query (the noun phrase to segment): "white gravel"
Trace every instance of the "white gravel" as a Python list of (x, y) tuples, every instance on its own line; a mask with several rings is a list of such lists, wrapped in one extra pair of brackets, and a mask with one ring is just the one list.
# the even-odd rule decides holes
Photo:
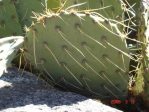
[(60, 91), (51, 87), (46, 85), (45, 82), (41, 81), (42, 80), (37, 80), (37, 78), (30, 73), (26, 72), (25, 71), (21, 77), (21, 72), (17, 72), (17, 68), (12, 68), (8, 70), (8, 73), (4, 74), (0, 79), (0, 112), (123, 112), (121, 111), (105, 105), (100, 102), (101, 101), (96, 101), (92, 99), (83, 96), (70, 92), (68, 92)]

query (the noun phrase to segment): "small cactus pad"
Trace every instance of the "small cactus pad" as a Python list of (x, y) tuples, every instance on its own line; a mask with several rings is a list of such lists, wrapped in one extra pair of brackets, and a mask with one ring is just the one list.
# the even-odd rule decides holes
[(17, 12), (19, 16), (20, 22), (23, 26), (26, 25), (26, 26), (30, 26), (32, 22), (34, 19), (32, 17), (34, 16), (33, 13), (34, 12), (40, 13), (44, 11), (42, 10), (44, 10), (46, 6), (45, 5), (45, 0), (14, 0), (15, 5), (17, 9)]
[(109, 20), (102, 17), (97, 14), (91, 12), (86, 14), (85, 12), (79, 13), (76, 11), (61, 11), (60, 13), (54, 14), (50, 13), (44, 16), (37, 18), (37, 23), (26, 29), (27, 33), (27, 37), (25, 43), (24, 43), (26, 51), (25, 54), (26, 58), (30, 61), (33, 66), (46, 73), (50, 80), (59, 85), (69, 87), (72, 91), (72, 88), (82, 92), (94, 95), (104, 99), (105, 98), (124, 98), (127, 94), (127, 89), (129, 77), (128, 78), (129, 64), (131, 58), (132, 58), (129, 54), (125, 39), (126, 36), (120, 32), (119, 27), (118, 29), (119, 24), (114, 21)]
[(12, 1), (13, 0), (0, 0), (0, 38), (2, 37), (14, 35), (21, 35), (22, 33), (21, 26), (18, 20), (18, 18), (14, 4)]
[(15, 56), (17, 52), (17, 51), (21, 46), (24, 40), (25, 39), (21, 36), (12, 36), (10, 37), (1, 38), (0, 41), (0, 76), (2, 75), (5, 70), (6, 70), (9, 65), (10, 67), (11, 62)]

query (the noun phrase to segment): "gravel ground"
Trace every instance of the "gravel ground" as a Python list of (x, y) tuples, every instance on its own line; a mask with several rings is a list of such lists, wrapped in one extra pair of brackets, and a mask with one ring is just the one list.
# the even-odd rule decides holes
[(38, 80), (35, 76), (28, 72), (25, 72), (21, 75), (22, 72), (18, 72), (17, 68), (10, 68), (7, 73), (4, 74), (0, 79), (0, 112), (123, 112), (105, 105), (98, 101), (95, 101), (86, 97), (70, 92), (58, 91), (60, 90), (55, 89), (50, 86), (46, 85), (45, 81)]

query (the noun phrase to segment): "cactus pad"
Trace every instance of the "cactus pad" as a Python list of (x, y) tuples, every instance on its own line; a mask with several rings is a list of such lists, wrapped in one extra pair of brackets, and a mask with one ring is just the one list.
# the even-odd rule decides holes
[(46, 5), (47, 9), (49, 9), (53, 11), (58, 11), (56, 10), (60, 9), (61, 5), (61, 0), (46, 0)]
[(23, 26), (26, 25), (26, 26), (30, 26), (32, 22), (34, 19), (31, 17), (35, 16), (33, 14), (33, 12), (37, 12), (40, 13), (44, 10), (46, 6), (45, 5), (45, 0), (15, 0), (14, 2), (17, 9), (17, 12), (19, 16), (20, 22)]
[(1, 0), (0, 3), (0, 37), (2, 37), (14, 35), (21, 35), (22, 33), (21, 26), (19, 22), (15, 7), (13, 2), (11, 1), (13, 0)]
[(123, 9), (125, 6), (122, 0), (62, 0), (64, 4), (64, 8), (68, 9), (67, 8), (73, 9), (71, 8), (74, 8), (80, 10), (94, 10), (108, 18), (116, 19), (120, 19), (121, 18), (123, 13)]
[(129, 66), (129, 62), (131, 57), (125, 41), (125, 35), (121, 34), (117, 24), (114, 22), (105, 19), (93, 13), (85, 13), (69, 12), (63, 11), (58, 14), (50, 14), (46, 16), (41, 17), (42, 21), (37, 18), (37, 23), (26, 29), (27, 33), (27, 38), (24, 44), (26, 50), (25, 55), (32, 65), (40, 70), (45, 72), (51, 81), (59, 85), (68, 87), (92, 94), (101, 98), (108, 98), (112, 97), (121, 98), (127, 95), (127, 86), (129, 78), (128, 76)]

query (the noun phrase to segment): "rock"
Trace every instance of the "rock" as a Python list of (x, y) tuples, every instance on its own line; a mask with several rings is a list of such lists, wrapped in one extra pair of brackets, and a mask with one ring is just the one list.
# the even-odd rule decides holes
[(34, 75), (28, 72), (24, 72), (20, 71), (19, 72), (17, 68), (10, 68), (9, 70), (8, 68), (8, 73), (5, 73), (0, 79), (0, 112), (123, 112), (121, 111), (116, 109), (105, 105), (100, 102), (75, 93), (70, 92), (66, 92), (58, 90), (48, 85), (43, 81), (42, 80), (38, 80)]
[(24, 37), (20, 36), (12, 36), (8, 37), (0, 38), (0, 77), (5, 71), (6, 73), (6, 69), (9, 65), (10, 67), (11, 62), (19, 49), (21, 47), (24, 40)]

